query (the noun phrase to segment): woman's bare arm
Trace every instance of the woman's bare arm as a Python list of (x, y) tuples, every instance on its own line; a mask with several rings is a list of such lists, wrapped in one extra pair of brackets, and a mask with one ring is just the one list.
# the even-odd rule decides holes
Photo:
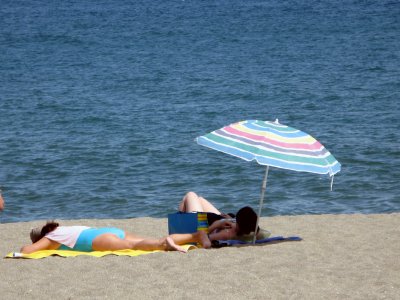
[(23, 253), (27, 254), (35, 252), (41, 250), (51, 250), (58, 249), (60, 245), (61, 244), (44, 237), (37, 241), (37, 242), (30, 245), (23, 246), (20, 251)]

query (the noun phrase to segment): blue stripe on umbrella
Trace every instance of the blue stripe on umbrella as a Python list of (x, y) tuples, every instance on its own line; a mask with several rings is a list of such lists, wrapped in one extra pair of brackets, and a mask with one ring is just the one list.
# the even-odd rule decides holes
[(242, 125), (250, 129), (255, 130), (267, 132), (271, 132), (272, 133), (280, 136), (283, 137), (291, 138), (308, 136), (308, 134), (299, 130), (293, 129), (294, 130), (293, 132), (289, 132), (279, 131), (279, 129), (272, 128), (266, 127), (261, 127), (253, 123), (244, 123)]
[(272, 166), (274, 167), (298, 171), (310, 172), (320, 174), (328, 174), (328, 173), (332, 175), (338, 172), (341, 168), (336, 163), (331, 166), (319, 166), (307, 164), (293, 163), (272, 158), (263, 156), (258, 156), (249, 152), (241, 150), (237, 148), (231, 147), (214, 142), (202, 136), (197, 139), (198, 144), (232, 155), (243, 159), (247, 161), (256, 160), (259, 164)]

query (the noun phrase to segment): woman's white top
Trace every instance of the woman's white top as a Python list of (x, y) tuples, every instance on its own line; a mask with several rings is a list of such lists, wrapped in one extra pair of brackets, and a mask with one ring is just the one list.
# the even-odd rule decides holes
[(45, 235), (45, 237), (51, 240), (67, 246), (71, 248), (73, 248), (75, 245), (79, 237), (82, 232), (83, 231), (90, 228), (91, 227), (83, 226), (59, 226), (54, 230)]

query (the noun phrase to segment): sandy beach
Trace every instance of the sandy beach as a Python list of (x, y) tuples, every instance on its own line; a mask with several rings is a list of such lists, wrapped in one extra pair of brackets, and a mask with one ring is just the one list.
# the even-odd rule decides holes
[[(110, 256), (99, 258), (82, 256), (73, 258), (50, 257), (38, 260), (24, 259), (0, 259), (0, 299), (135, 299), (235, 299), (400, 299), (400, 213), (373, 215), (330, 215), (284, 216), (262, 218), (260, 226), (271, 231), (273, 236), (299, 236), (304, 239), (299, 242), (286, 242), (246, 247), (229, 247), (208, 250), (202, 249), (193, 250), (186, 254), (175, 252), (160, 252), (136, 257)], [(63, 224), (97, 226), (115, 226), (142, 235), (160, 237), (167, 233), (167, 219), (138, 218), (118, 220), (58, 220)], [(41, 225), (43, 221), (0, 224), (0, 252), (3, 257), (10, 252), (18, 251), (22, 245), (29, 243), (29, 229)]]

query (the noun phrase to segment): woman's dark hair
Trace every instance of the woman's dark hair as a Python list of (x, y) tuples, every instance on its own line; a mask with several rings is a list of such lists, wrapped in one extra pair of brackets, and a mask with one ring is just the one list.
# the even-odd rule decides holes
[(56, 229), (59, 225), (59, 223), (58, 223), (53, 220), (51, 221), (47, 221), (47, 222), (42, 228), (38, 228), (32, 229), (30, 233), (30, 237), (33, 243), (37, 242), (39, 240), (44, 237), (47, 233), (51, 232)]
[(236, 220), (238, 227), (238, 235), (245, 235), (255, 231), (255, 229), (257, 221), (257, 215), (251, 207), (247, 206), (242, 208), (237, 212), (236, 216)]
[(48, 233), (56, 229), (59, 225), (59, 223), (58, 223), (53, 220), (51, 221), (47, 221), (46, 225), (43, 226), (41, 230), (41, 233), (42, 237), (46, 235)]

